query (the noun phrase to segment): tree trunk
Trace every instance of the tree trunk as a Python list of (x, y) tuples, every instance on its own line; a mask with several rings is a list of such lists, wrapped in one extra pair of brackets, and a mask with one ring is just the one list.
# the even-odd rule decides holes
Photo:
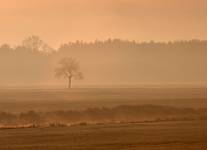
[(73, 77), (69, 77), (68, 80), (68, 88), (70, 89), (71, 88), (72, 78)]

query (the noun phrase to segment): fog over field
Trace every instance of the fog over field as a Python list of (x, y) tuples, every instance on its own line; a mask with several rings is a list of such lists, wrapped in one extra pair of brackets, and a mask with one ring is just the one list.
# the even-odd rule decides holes
[(207, 149), (207, 64), (207, 0), (201, 0), (80, 0), (0, 0), (0, 18), (1, 22), (0, 29), (0, 150), (117, 150), (203, 150)]
[[(181, 86), (188, 87), (202, 87), (207, 85), (207, 72), (205, 68), (207, 63), (206, 56), (207, 41), (194, 40), (188, 41), (180, 41), (164, 43), (156, 42), (143, 42), (125, 41), (117, 39), (102, 41), (96, 41), (92, 43), (85, 43), (81, 41), (78, 41), (74, 43), (66, 43), (61, 45), (57, 50), (52, 48), (35, 36), (26, 38), (26, 42), (14, 48), (8, 45), (2, 45), (0, 48), (0, 69), (1, 73), (0, 80), (0, 87), (5, 88), (25, 87), (40, 88), (63, 88), (65, 81), (56, 79), (54, 71), (61, 59), (65, 57), (73, 57), (79, 62), (81, 71), (83, 72), (85, 77), (84, 80), (79, 81), (75, 81), (75, 86), (78, 87), (158, 87), (177, 87)], [(39, 39), (43, 43), (36, 43)]]

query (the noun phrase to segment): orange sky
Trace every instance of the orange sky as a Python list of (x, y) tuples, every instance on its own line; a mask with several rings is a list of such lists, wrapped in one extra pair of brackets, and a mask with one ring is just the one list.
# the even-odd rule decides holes
[(73, 41), (77, 39), (81, 39), (85, 41), (89, 41), (97, 39), (116, 38), (140, 40), (140, 41), (147, 40), (163, 41), (170, 40), (191, 39), (195, 38), (200, 39), (207, 39), (207, 0), (107, 0), (103, 1), (99, 0), (0, 0), (0, 18), (1, 22), (0, 29), (0, 44), (7, 42), (14, 44), (20, 43), (23, 38), (32, 34), (39, 35), (47, 42), (53, 46), (56, 46), (62, 42)]

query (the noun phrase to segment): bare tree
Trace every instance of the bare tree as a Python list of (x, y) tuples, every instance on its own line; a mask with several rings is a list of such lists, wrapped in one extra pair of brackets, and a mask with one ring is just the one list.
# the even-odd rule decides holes
[(75, 60), (77, 59), (71, 58), (67, 58), (67, 57), (60, 60), (59, 65), (60, 66), (55, 69), (55, 76), (58, 78), (62, 77), (68, 80), (68, 88), (71, 88), (72, 80), (72, 78), (79, 79), (77, 80), (83, 79), (83, 75), (81, 71), (80, 73), (80, 68), (79, 63)]
[(22, 44), (24, 47), (33, 51), (40, 51), (49, 53), (55, 50), (52, 49), (54, 48), (52, 48), (37, 36), (33, 35), (28, 37), (24, 40), (23, 40)]

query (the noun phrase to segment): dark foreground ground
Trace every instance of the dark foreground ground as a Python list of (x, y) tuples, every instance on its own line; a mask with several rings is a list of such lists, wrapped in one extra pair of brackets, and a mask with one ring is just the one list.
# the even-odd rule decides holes
[(203, 150), (207, 149), (207, 121), (191, 122), (185, 121), (187, 122), (172, 122), (154, 123), (132, 124), (119, 124), (97, 125), (93, 125), (77, 126), (61, 128), (51, 128), (17, 129), (10, 129), (0, 130), (0, 150), (98, 150), (165, 150)]

